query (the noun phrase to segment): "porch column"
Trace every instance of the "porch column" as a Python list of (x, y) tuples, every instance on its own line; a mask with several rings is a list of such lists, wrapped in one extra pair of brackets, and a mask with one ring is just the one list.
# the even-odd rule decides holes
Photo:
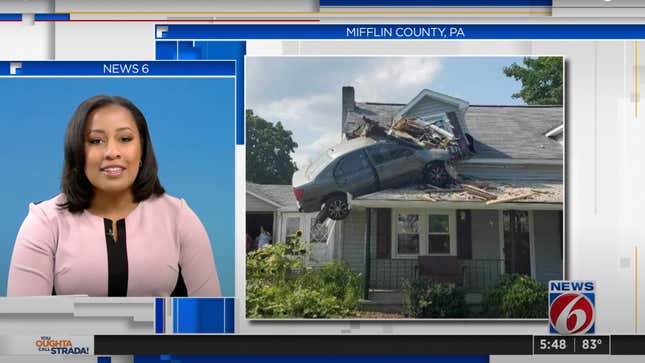
[(363, 297), (365, 300), (369, 299), (369, 287), (370, 279), (371, 263), (370, 254), (371, 232), (371, 207), (366, 209), (367, 216), (366, 227), (365, 250), (365, 261), (364, 286)]

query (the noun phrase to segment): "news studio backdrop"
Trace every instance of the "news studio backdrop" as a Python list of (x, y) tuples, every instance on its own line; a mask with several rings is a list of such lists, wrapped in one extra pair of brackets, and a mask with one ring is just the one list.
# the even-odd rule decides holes
[[(416, 2), (344, 1), (207, 4), (202, 2), (112, 3), (56, 1), (3, 2), (0, 44), (5, 154), (1, 158), (9, 176), (3, 179), (5, 200), (0, 285), (4, 294), (14, 239), (29, 203), (55, 196), (60, 177), (63, 129), (77, 103), (98, 92), (127, 95), (147, 113), (163, 182), (190, 203), (209, 233), (224, 297), (199, 299), (159, 297), (96, 298), (83, 296), (11, 297), (0, 300), (0, 352), (8, 362), (18, 358), (39, 361), (74, 357), (84, 361), (189, 361), (223, 353), (229, 359), (318, 359), (330, 354), (353, 360), (436, 359), (435, 354), (459, 355), (460, 361), (521, 361), (535, 354), (603, 354), (600, 358), (643, 353), (639, 267), (642, 197), (640, 192), (642, 116), (639, 46), (645, 30), (639, 18), (645, 11), (639, 3), (626, 1), (551, 1)], [(274, 125), (279, 121), (298, 145), (289, 152), (296, 168), (304, 170), (331, 146), (371, 136), (370, 131), (393, 134), (394, 121), (430, 121), (454, 133), (457, 124), (474, 136), (475, 156), (459, 158), (461, 175), (486, 175), (446, 187), (407, 185), (351, 195), (349, 215), (319, 222), (319, 211), (300, 211), (303, 201), (293, 194), (293, 169), (265, 182), (257, 176), (264, 166), (249, 168), (249, 121), (253, 115)], [(354, 274), (343, 275), (359, 295), (351, 311), (316, 317), (301, 310), (280, 315), (267, 307), (266, 295), (257, 294), (258, 276), (249, 274), (249, 263), (261, 263), (279, 251), (280, 242), (291, 242), (290, 261), (302, 261), (296, 272), (313, 279), (326, 263), (338, 263)], [(532, 105), (511, 95), (521, 90), (520, 82), (503, 74), (504, 67), (524, 64), (525, 57), (561, 62), (562, 100), (548, 105)], [(486, 313), (485, 291), (505, 275), (526, 274), (525, 284), (542, 283), (538, 318)], [(458, 313), (413, 316), (406, 309), (405, 284), (447, 262), (439, 272), (450, 290), (472, 288), (449, 298), (449, 304), (466, 307)], [(257, 247), (260, 225), (271, 233), (271, 248)], [(293, 251), (296, 242), (306, 242), (307, 258)], [(319, 311), (326, 301), (314, 298), (309, 309)], [(285, 297), (289, 302), (308, 285)], [(440, 139), (430, 149), (442, 149)]]

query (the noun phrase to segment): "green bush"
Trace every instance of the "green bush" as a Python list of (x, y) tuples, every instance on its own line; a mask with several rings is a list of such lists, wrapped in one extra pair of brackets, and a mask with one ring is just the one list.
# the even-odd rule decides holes
[(280, 243), (257, 250), (247, 255), (247, 268), (246, 309), (248, 318), (338, 318), (352, 315), (358, 306), (358, 301), (361, 295), (361, 276), (353, 272), (345, 265), (337, 262), (326, 264), (317, 269), (313, 269), (304, 262), (310, 253), (310, 247), (297, 239), (288, 243)]
[(405, 296), (405, 312), (406, 316), (414, 318), (462, 318), (467, 316), (467, 309), (464, 292), (452, 285), (441, 283), (435, 283), (426, 279), (420, 279), (416, 280), (403, 282), (403, 288)]
[(483, 301), (484, 309), (487, 316), (493, 318), (547, 318), (548, 302), (548, 293), (546, 285), (525, 275), (513, 274), (505, 274), (500, 279), (498, 283), (486, 290)]

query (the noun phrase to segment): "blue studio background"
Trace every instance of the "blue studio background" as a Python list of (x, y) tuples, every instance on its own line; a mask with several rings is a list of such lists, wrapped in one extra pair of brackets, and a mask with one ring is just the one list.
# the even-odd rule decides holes
[(8, 271), (16, 234), (27, 213), (29, 203), (48, 199), (58, 194), (63, 161), (63, 145), (65, 128), (76, 107), (85, 99), (98, 94), (118, 95), (130, 99), (141, 109), (148, 123), (159, 167), (160, 179), (168, 194), (185, 199), (200, 218), (209, 233), (223, 295), (234, 296), (234, 204), (235, 78), (5, 78), (0, 81), (2, 139), (0, 157), (3, 170), (0, 180), (3, 207), (0, 211), (0, 292), (6, 296)]

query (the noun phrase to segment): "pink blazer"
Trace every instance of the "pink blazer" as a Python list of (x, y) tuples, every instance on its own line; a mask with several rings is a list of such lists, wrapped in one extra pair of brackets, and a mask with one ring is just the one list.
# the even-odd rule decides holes
[(169, 296), (183, 279), (188, 296), (221, 296), (220, 287), (210, 243), (206, 230), (196, 215), (183, 200), (164, 194), (158, 197), (152, 197), (142, 202), (124, 219), (117, 221), (117, 241), (113, 240), (112, 221), (92, 214), (87, 211), (75, 214), (56, 206), (66, 199), (61, 194), (49, 200), (29, 205), (29, 213), (18, 232), (11, 261), (7, 292), (7, 296), (23, 296), (50, 295), (54, 290), (57, 295), (79, 294), (93, 296)]

